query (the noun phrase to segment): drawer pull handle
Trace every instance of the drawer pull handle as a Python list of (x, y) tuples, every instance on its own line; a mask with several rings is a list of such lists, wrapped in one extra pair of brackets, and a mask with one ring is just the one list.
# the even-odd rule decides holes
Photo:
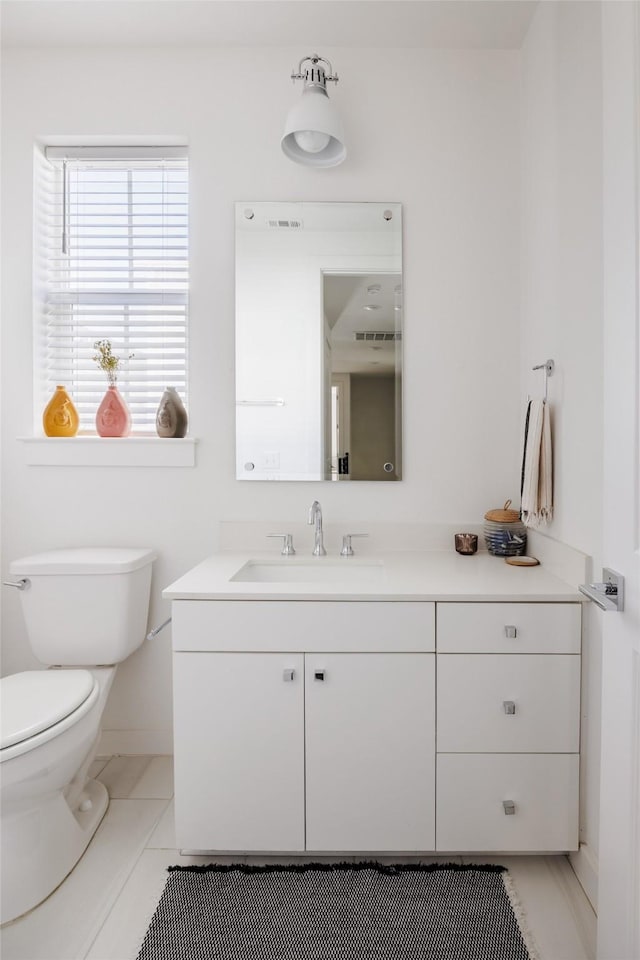
[(514, 625), (505, 625), (505, 634), (506, 638), (513, 639), (517, 637), (517, 627)]
[(511, 815), (515, 815), (515, 803), (510, 800), (503, 800), (503, 806), (504, 814), (508, 816)]
[(317, 681), (324, 681), (325, 679), (325, 670), (317, 670), (315, 671), (314, 672), (314, 680)]
[(283, 680), (287, 682), (292, 682), (295, 678), (295, 670), (291, 668), (287, 668), (283, 670)]
[(516, 711), (516, 705), (514, 701), (503, 701), (504, 714), (509, 715), (515, 715)]

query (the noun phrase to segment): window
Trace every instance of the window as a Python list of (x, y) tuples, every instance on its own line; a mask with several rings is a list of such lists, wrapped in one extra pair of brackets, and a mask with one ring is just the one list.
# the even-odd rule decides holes
[(80, 433), (95, 434), (95, 413), (107, 387), (106, 378), (93, 359), (96, 340), (111, 340), (112, 352), (121, 358), (117, 384), (131, 410), (133, 434), (155, 434), (155, 414), (165, 386), (174, 386), (187, 404), (188, 218), (188, 168), (185, 148), (47, 148), (36, 156), (36, 229), (40, 239), (36, 245), (37, 357), (36, 411), (41, 411), (59, 383), (65, 385), (80, 414)]

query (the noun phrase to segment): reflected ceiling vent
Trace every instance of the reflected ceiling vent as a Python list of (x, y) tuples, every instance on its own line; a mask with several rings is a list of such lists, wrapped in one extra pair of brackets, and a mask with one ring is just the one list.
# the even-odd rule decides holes
[(400, 341), (402, 338), (401, 332), (364, 331), (354, 333), (354, 341), (365, 341), (388, 342)]
[(293, 220), (267, 219), (266, 223), (269, 228), (284, 229), (303, 229), (303, 221), (299, 220)]

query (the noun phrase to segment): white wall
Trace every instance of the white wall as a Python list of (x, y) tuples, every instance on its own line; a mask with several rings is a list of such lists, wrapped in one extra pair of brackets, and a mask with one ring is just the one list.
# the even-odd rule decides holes
[[(4, 575), (10, 558), (57, 546), (118, 543), (152, 545), (161, 555), (154, 572), (151, 620), (155, 625), (169, 613), (160, 589), (216, 548), (219, 520), (303, 520), (313, 498), (321, 499), (326, 519), (365, 531), (370, 520), (467, 524), (480, 521), (486, 510), (518, 495), (519, 402), (519, 54), (510, 51), (324, 50), (342, 76), (334, 95), (347, 129), (349, 156), (342, 166), (325, 172), (298, 167), (283, 157), (278, 143), (285, 114), (294, 96), (288, 74), (301, 55), (300, 49), (138, 49), (124, 48), (8, 49), (3, 58), (3, 519)], [(27, 467), (21, 437), (32, 428), (31, 239), (33, 142), (39, 136), (183, 135), (190, 145), (192, 189), (190, 425), (200, 441), (195, 469)], [(403, 203), (405, 287), (405, 419), (404, 480), (398, 484), (241, 483), (234, 480), (234, 200), (397, 200)], [(106, 715), (111, 747), (120, 751), (171, 750), (170, 638), (168, 629), (121, 667)], [(27, 647), (15, 593), (5, 596), (3, 646), (5, 673), (36, 665)], [(377, 59), (384, 69), (370, 70)]]
[[(539, 4), (522, 50), (523, 186), (521, 365), (523, 385), (532, 396), (542, 395), (543, 373), (532, 373), (531, 366), (553, 357), (557, 369), (548, 384), (554, 434), (554, 488), (555, 516), (546, 533), (594, 557), (594, 573), (599, 580), (602, 546), (603, 367), (602, 362), (602, 117), (600, 4), (588, 2)], [(595, 898), (598, 841), (600, 744), (601, 614), (591, 603), (584, 608), (581, 797), (581, 841), (585, 846), (573, 862), (589, 894)]]

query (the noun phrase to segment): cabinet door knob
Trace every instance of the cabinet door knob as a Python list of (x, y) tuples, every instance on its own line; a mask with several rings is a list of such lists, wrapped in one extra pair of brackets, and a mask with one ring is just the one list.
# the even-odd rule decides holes
[(321, 670), (315, 670), (314, 673), (314, 680), (317, 681), (324, 681), (325, 679), (325, 670), (323, 669)]
[(503, 805), (504, 815), (515, 815), (515, 803), (510, 800), (504, 800)]
[(516, 706), (514, 701), (503, 701), (504, 714), (509, 715), (515, 715), (516, 711)]
[(295, 678), (295, 670), (291, 668), (285, 668), (283, 671), (283, 680), (289, 682), (293, 681)]
[(506, 638), (512, 639), (517, 637), (517, 627), (514, 625), (505, 625), (505, 634)]

